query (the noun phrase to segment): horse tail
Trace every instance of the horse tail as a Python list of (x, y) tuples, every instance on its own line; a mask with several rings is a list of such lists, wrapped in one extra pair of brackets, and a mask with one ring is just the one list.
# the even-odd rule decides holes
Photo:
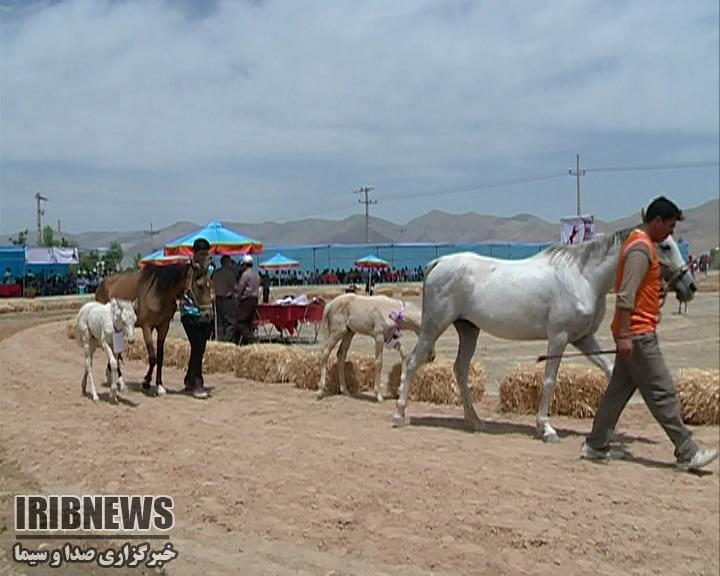
[(323, 314), (320, 325), (319, 334), (325, 340), (329, 336), (330, 332), (330, 316), (332, 312), (333, 306), (333, 301), (329, 301), (324, 307)]

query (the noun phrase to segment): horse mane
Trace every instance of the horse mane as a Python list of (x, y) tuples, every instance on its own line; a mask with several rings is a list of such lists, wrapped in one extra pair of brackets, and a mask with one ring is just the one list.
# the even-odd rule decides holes
[(184, 287), (184, 281), (190, 264), (174, 264), (165, 266), (148, 266), (143, 269), (141, 273), (141, 283), (150, 288), (154, 286), (156, 293), (165, 293), (176, 289), (180, 286)]
[(615, 232), (609, 235), (597, 237), (589, 241), (574, 245), (565, 245), (561, 244), (550, 246), (537, 255), (547, 257), (550, 261), (578, 266), (582, 272), (589, 260), (596, 258), (603, 259), (613, 250), (623, 243), (627, 237), (636, 227), (630, 227)]

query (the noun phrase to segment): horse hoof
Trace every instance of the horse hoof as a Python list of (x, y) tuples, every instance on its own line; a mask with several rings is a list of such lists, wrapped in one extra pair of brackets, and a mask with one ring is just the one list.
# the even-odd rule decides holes
[(322, 400), (326, 395), (326, 392), (323, 390), (318, 390), (316, 395), (316, 399), (318, 400)]
[(378, 403), (380, 403), (384, 401), (384, 398), (382, 394), (377, 394), (376, 397)]
[(94, 396), (92, 399), (95, 403), (99, 403), (99, 399), (100, 400), (98, 396)]
[(340, 392), (341, 394), (346, 396), (349, 395), (349, 392), (347, 388), (343, 389), (341, 389)]
[(396, 413), (393, 417), (393, 427), (395, 428), (399, 428), (404, 427), (405, 423), (405, 421), (404, 417), (397, 414)]
[(147, 391), (148, 390), (151, 388), (151, 385), (149, 381), (143, 381), (142, 385), (143, 389)]
[(156, 392), (157, 396), (163, 396), (167, 393), (165, 389), (162, 385), (158, 385), (157, 387), (157, 391)]
[(560, 439), (556, 432), (551, 432), (553, 433), (544, 434), (542, 438), (544, 443), (559, 443)]

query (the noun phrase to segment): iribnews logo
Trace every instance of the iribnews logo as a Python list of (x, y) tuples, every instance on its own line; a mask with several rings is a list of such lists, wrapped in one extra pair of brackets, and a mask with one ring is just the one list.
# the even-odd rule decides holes
[(15, 495), (15, 532), (44, 531), (100, 531), (127, 532), (170, 531), (174, 526), (174, 503), (172, 497), (164, 495), (155, 496), (125, 495)]

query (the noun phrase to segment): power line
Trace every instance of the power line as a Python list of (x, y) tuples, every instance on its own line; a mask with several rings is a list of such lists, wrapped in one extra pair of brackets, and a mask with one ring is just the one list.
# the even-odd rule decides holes
[(612, 172), (635, 171), (673, 170), (720, 166), (720, 162), (711, 162), (680, 163), (676, 164), (653, 165), (637, 166), (621, 166), (594, 168), (588, 168), (583, 171), (588, 172)]

